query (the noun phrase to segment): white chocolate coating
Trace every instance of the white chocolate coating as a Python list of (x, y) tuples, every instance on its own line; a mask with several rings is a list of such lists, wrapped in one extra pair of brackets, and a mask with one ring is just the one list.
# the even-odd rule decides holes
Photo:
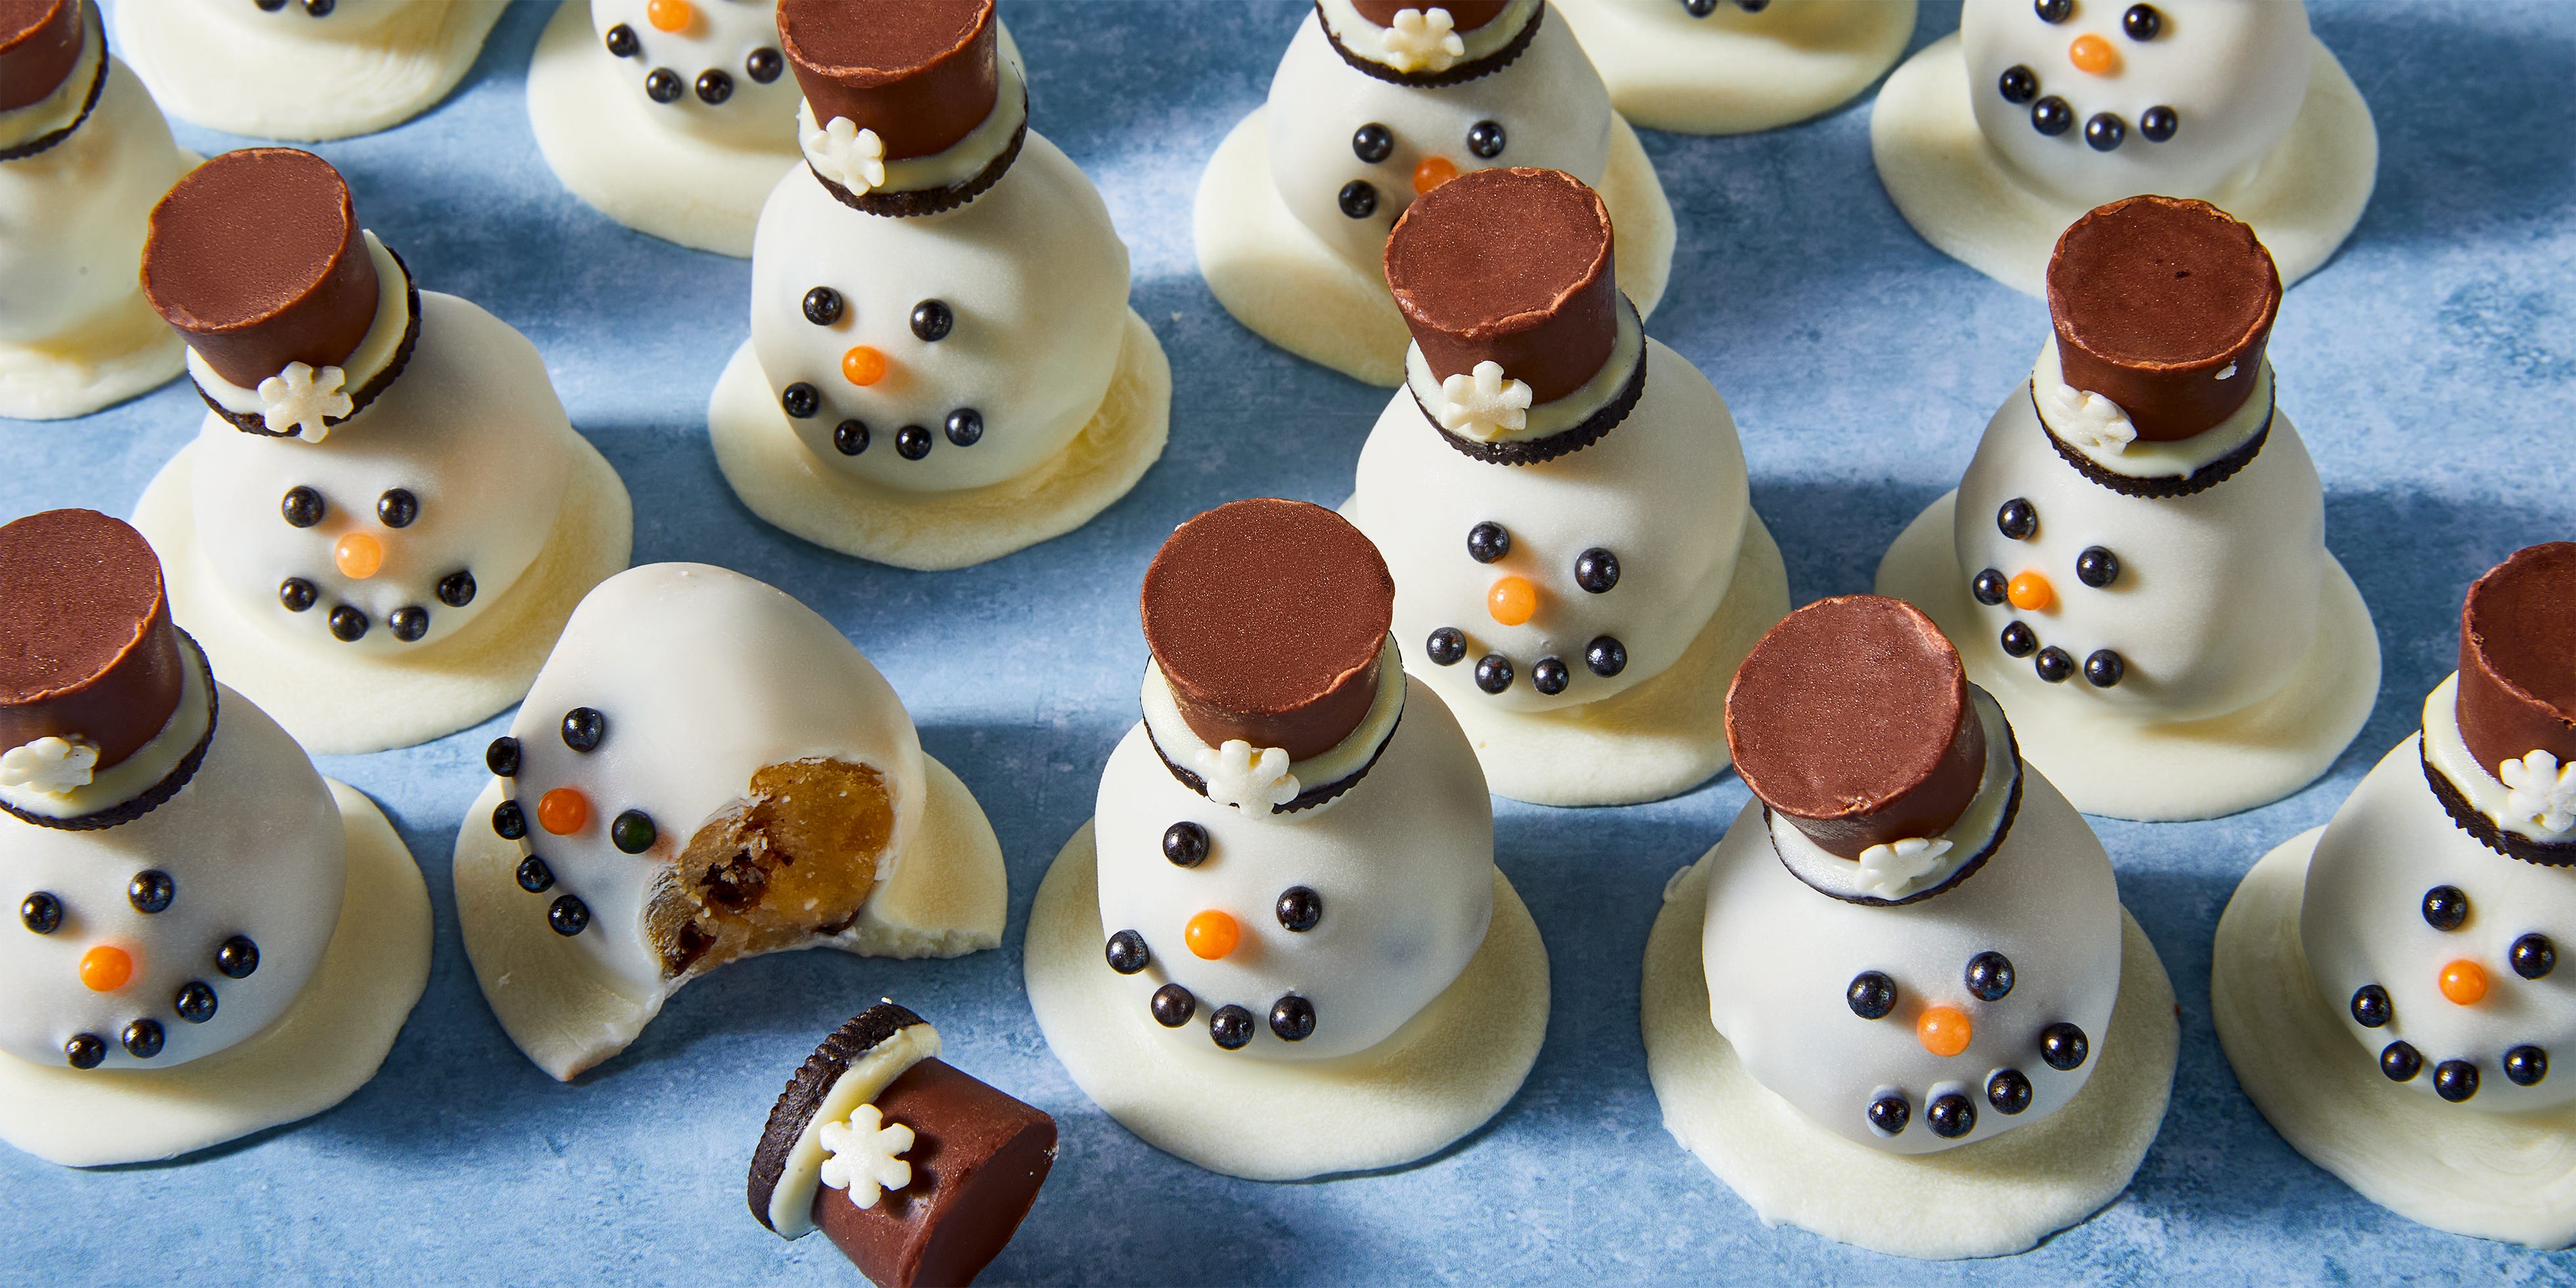
[[(690, 0), (688, 24), (676, 32), (661, 31), (649, 20), (647, 0), (591, 0), (592, 56), (610, 64), (629, 97), (667, 127), (738, 147), (773, 150), (782, 141), (792, 142), (790, 121), (802, 96), (780, 49), (775, 0)], [(656, 69), (670, 70), (683, 86), (678, 97), (667, 103), (655, 101), (646, 90), (647, 77)], [(634, 36), (637, 51), (624, 59), (611, 53), (606, 42), (611, 29), (622, 25)], [(702, 79), (721, 76), (729, 85), (719, 102), (709, 103), (697, 89)], [(772, 79), (761, 83), (750, 71), (753, 54), (767, 51)]]
[[(1107, 933), (1138, 931), (1152, 957), (1147, 969), (1117, 981), (1139, 1020), (1166, 1042), (1214, 1049), (1207, 1020), (1220, 1006), (1241, 1005), (1255, 1017), (1252, 1044), (1227, 1054), (1248, 1060), (1317, 1061), (1368, 1050), (1398, 1031), (1450, 986), (1484, 942), (1493, 913), (1491, 805), (1473, 751), (1436, 693), (1409, 682), (1401, 720), (1374, 769), (1328, 807), (1276, 814), (1215, 804), (1173, 779), (1139, 724), (1122, 739), (1104, 768), (1098, 796), (1099, 914)], [(1185, 947), (1184, 926), (1207, 909), (1227, 913), (1240, 928), (1240, 945), (1220, 960), (1202, 960)], [(1273, 1004), (1289, 993), (1308, 999), (1317, 1015), (1313, 1035), (1294, 1043), (1281, 1040), (1267, 1024)], [(1210, 836), (1209, 858), (1188, 869), (1165, 860), (1164, 831), (1181, 820), (1199, 823)], [(1149, 998), (1164, 983), (1180, 983), (1199, 1000), (1192, 1021), (1166, 1031), (1150, 1021)], [(1321, 919), (1308, 931), (1289, 932), (1275, 915), (1281, 893), (1301, 885), (1321, 896)]]
[(1553, 0), (1549, 16), (1563, 18), (1575, 31), (1605, 81), (1618, 112), (1639, 125), (1688, 133), (1726, 135), (1771, 129), (1827, 112), (1869, 86), (1902, 52), (1916, 25), (1915, 0), (1775, 0), (1752, 12), (1734, 0), (1718, 0), (1704, 16), (1695, 16), (1678, 0)]
[[(1013, 479), (1055, 459), (1100, 407), (1119, 365), (1129, 262), (1096, 189), (1061, 151), (1031, 130), (1013, 166), (995, 185), (964, 206), (935, 215), (904, 218), (870, 215), (841, 204), (802, 166), (783, 176), (761, 214), (753, 255), (752, 344), (773, 401), (792, 383), (810, 383), (819, 393), (819, 411), (792, 424), (816, 468), (905, 492), (956, 491)], [(859, 344), (876, 348), (887, 361), (884, 377), (864, 388), (844, 377), (843, 354)], [(955, 321), (944, 339), (921, 340), (909, 325), (916, 306), (929, 299), (946, 303)], [(816, 286), (838, 293), (843, 311), (828, 327), (809, 322), (801, 301)], [(959, 408), (981, 415), (982, 437), (968, 447), (952, 442), (945, 425)], [(898, 432), (909, 424), (927, 429), (932, 448), (923, 460), (906, 460), (897, 451)], [(835, 448), (835, 428), (847, 418), (866, 424), (870, 443), (858, 456)]]
[(167, 112), (196, 124), (234, 134), (297, 141), (327, 140), (383, 130), (430, 108), (462, 80), (505, 7), (499, 0), (342, 0), (317, 19), (300, 0), (289, 0), (275, 12), (238, 0), (138, 0), (116, 6), (116, 44)]

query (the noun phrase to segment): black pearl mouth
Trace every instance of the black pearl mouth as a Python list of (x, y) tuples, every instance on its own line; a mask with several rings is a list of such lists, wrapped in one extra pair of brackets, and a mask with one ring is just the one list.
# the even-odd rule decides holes
[[(1512, 659), (1499, 652), (1487, 652), (1476, 661), (1473, 672), (1475, 685), (1488, 695), (1499, 695), (1509, 691), (1522, 675)], [(1624, 644), (1613, 636), (1602, 635), (1589, 642), (1584, 653), (1585, 668), (1600, 678), (1612, 678), (1624, 671), (1628, 660)], [(1566, 692), (1574, 680), (1574, 671), (1561, 656), (1544, 655), (1531, 664), (1527, 674), (1533, 688), (1543, 695), (1553, 697)], [(1467, 636), (1457, 628), (1443, 626), (1430, 633), (1425, 646), (1426, 655), (1436, 666), (1456, 666), (1467, 658)]]

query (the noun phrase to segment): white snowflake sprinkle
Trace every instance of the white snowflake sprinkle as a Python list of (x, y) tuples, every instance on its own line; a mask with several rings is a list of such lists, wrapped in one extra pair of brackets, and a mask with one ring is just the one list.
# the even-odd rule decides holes
[(1382, 38), (1382, 47), (1389, 65), (1400, 72), (1426, 71), (1436, 73), (1447, 71), (1464, 53), (1464, 42), (1454, 31), (1454, 18), (1445, 8), (1433, 7), (1427, 10), (1408, 8), (1398, 10)]
[(2038, 386), (2038, 402), (2046, 424), (2060, 438), (2079, 449), (2116, 455), (2123, 453), (2136, 437), (2136, 430), (2125, 410), (2112, 400), (2097, 393), (2078, 390), (2062, 382), (2042, 380)]
[(2520, 759), (2503, 761), (2497, 777), (2509, 788), (2508, 807), (2516, 819), (2554, 837), (2576, 829), (2576, 763), (2561, 765), (2551, 752), (2535, 749)]
[(1436, 415), (1443, 428), (1481, 442), (1491, 442), (1503, 434), (1522, 430), (1526, 424), (1526, 411), (1533, 401), (1533, 391), (1522, 381), (1506, 378), (1500, 365), (1490, 360), (1479, 362), (1470, 373), (1454, 374), (1444, 379)]
[(818, 1137), (826, 1156), (820, 1170), (821, 1185), (846, 1191), (852, 1205), (861, 1209), (874, 1208), (884, 1190), (901, 1191), (912, 1182), (911, 1164), (900, 1157), (915, 1143), (915, 1134), (909, 1126), (884, 1124), (881, 1111), (871, 1103), (855, 1107), (845, 1121), (824, 1123)]
[(1302, 788), (1290, 770), (1291, 756), (1282, 748), (1253, 748), (1247, 741), (1229, 739), (1217, 751), (1196, 750), (1194, 768), (1204, 781), (1209, 799), (1236, 808), (1265, 808), (1287, 804), (1295, 799)]
[(1937, 838), (1907, 838), (1868, 847), (1859, 857), (1861, 885), (1865, 892), (1877, 898), (1897, 898), (1908, 892), (1913, 882), (1932, 871), (1953, 847), (1951, 840)]
[(270, 433), (297, 437), (319, 444), (330, 431), (325, 419), (346, 419), (354, 410), (353, 398), (343, 390), (345, 375), (339, 366), (326, 366), (317, 371), (306, 363), (295, 360), (277, 374), (261, 381), (255, 392), (262, 402), (262, 420)]
[(25, 788), (58, 796), (91, 783), (99, 749), (84, 739), (47, 736), (0, 753), (0, 787)]
[(822, 128), (805, 132), (801, 139), (803, 153), (817, 173), (855, 194), (865, 194), (885, 184), (884, 145), (874, 130), (858, 128), (848, 117), (835, 116)]

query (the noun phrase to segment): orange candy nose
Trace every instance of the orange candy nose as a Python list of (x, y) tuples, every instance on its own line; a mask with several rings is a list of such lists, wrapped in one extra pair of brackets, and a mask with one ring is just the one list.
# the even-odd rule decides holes
[(1442, 157), (1427, 157), (1417, 164), (1412, 173), (1412, 182), (1417, 195), (1426, 193), (1457, 176), (1458, 170), (1454, 163)]
[(2007, 599), (2015, 608), (2034, 612), (2046, 609), (2054, 602), (2053, 588), (2045, 577), (2037, 572), (2025, 571), (2013, 577), (2007, 585)]
[(1505, 576), (1492, 583), (1488, 596), (1488, 612), (1499, 623), (1506, 626), (1516, 626), (1529, 621), (1535, 612), (1538, 600), (1537, 590), (1532, 583), (1518, 576)]
[(860, 345), (846, 351), (842, 359), (842, 373), (849, 382), (863, 387), (873, 385), (884, 377), (888, 369), (888, 361), (882, 352), (870, 346)]
[(1240, 927), (1234, 918), (1222, 911), (1208, 910), (1195, 915), (1186, 923), (1185, 938), (1191, 952), (1202, 959), (1213, 960), (1225, 957), (1237, 947), (1240, 941)]
[(586, 824), (590, 815), (590, 805), (586, 797), (575, 788), (559, 787), (543, 793), (538, 806), (538, 820), (543, 830), (556, 835), (567, 835), (580, 831)]
[(1946, 1006), (1932, 1006), (1921, 1013), (1916, 1025), (1918, 1039), (1927, 1050), (1939, 1057), (1954, 1057), (1966, 1050), (1972, 1038), (1973, 1028), (1969, 1017), (1958, 1009)]
[(384, 550), (381, 542), (365, 532), (351, 532), (339, 537), (333, 548), (334, 562), (339, 571), (347, 577), (362, 580), (372, 577), (380, 570), (384, 559)]
[(691, 4), (686, 0), (649, 0), (646, 11), (647, 20), (655, 29), (668, 33), (684, 31), (692, 22), (694, 14)]
[(82, 983), (93, 991), (112, 992), (122, 988), (135, 972), (131, 955), (119, 948), (103, 945), (90, 948), (79, 959), (78, 970)]
[(2439, 988), (2447, 1000), (2459, 1005), (2473, 1005), (2481, 1001), (2488, 991), (2487, 973), (2477, 963), (2467, 960), (2456, 960), (2443, 967), (2439, 977)]
[(2099, 35), (2086, 34), (2076, 37), (2069, 47), (2069, 59), (2078, 70), (2097, 76), (2116, 75), (2120, 68), (2120, 56), (2111, 43)]

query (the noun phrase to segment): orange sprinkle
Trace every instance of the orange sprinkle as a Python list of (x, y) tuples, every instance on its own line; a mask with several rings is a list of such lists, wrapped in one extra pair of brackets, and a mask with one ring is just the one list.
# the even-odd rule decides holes
[(79, 960), (78, 970), (81, 981), (89, 989), (100, 992), (112, 992), (124, 987), (135, 971), (131, 955), (124, 950), (113, 946), (101, 945), (88, 949)]
[(1488, 607), (1490, 615), (1499, 623), (1506, 626), (1516, 626), (1527, 622), (1534, 616), (1538, 602), (1538, 590), (1527, 580), (1517, 576), (1506, 576), (1496, 580), (1488, 592)]
[(2048, 608), (2054, 601), (2053, 587), (2044, 576), (2035, 571), (2026, 571), (2012, 577), (2007, 588), (2007, 598), (2014, 607), (2026, 611), (2036, 612)]
[(861, 345), (850, 348), (843, 356), (841, 366), (843, 375), (850, 383), (864, 387), (875, 384), (885, 376), (889, 364), (882, 352), (870, 346)]
[(657, 30), (668, 33), (676, 33), (685, 30), (694, 20), (694, 11), (688, 0), (649, 0), (647, 7), (647, 17), (650, 24)]
[(590, 804), (585, 795), (575, 788), (559, 787), (544, 793), (539, 802), (538, 815), (540, 826), (553, 835), (568, 835), (580, 831), (590, 818)]
[(1945, 1006), (1932, 1006), (1923, 1011), (1916, 1022), (1917, 1038), (1926, 1049), (1937, 1056), (1953, 1058), (1966, 1050), (1972, 1038), (1973, 1026), (1968, 1016), (1956, 1008)]
[(2110, 42), (2098, 35), (2088, 33), (2075, 38), (2069, 48), (2069, 58), (2076, 68), (2089, 74), (2108, 77), (2118, 74), (2120, 67), (2120, 56)]
[(2447, 999), (2456, 1004), (2466, 1006), (2480, 1002), (2489, 990), (2486, 972), (2476, 962), (2463, 959), (2453, 961), (2444, 966), (2439, 977), (2439, 989)]
[(1225, 957), (1237, 947), (1240, 941), (1240, 927), (1235, 919), (1223, 911), (1207, 910), (1194, 915), (1186, 924), (1185, 939), (1192, 953), (1203, 959), (1213, 960)]
[(1442, 157), (1430, 156), (1417, 163), (1412, 175), (1412, 182), (1417, 195), (1426, 193), (1457, 176), (1458, 170), (1454, 163)]
[(380, 541), (365, 532), (349, 532), (340, 537), (335, 544), (333, 552), (335, 565), (343, 575), (360, 580), (371, 578), (381, 569), (384, 559), (384, 550)]

